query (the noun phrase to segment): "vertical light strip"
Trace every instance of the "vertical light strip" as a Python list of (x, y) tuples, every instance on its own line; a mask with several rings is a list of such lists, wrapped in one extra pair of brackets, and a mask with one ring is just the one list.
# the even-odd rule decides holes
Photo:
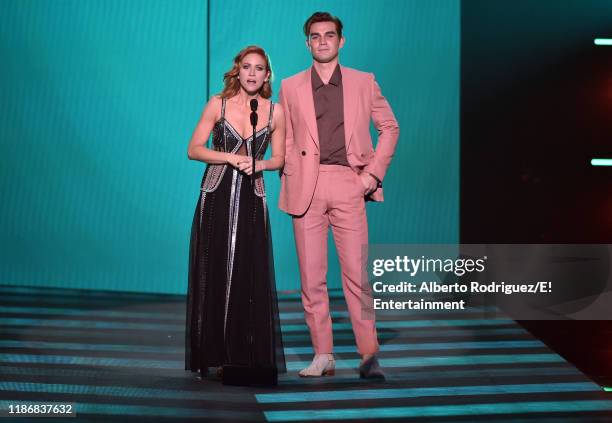
[(210, 40), (211, 32), (210, 27), (211, 5), (212, 0), (208, 0), (206, 4), (206, 51), (205, 55), (206, 59), (206, 94), (205, 101), (208, 101), (210, 97), (210, 79), (211, 81), (210, 74)]

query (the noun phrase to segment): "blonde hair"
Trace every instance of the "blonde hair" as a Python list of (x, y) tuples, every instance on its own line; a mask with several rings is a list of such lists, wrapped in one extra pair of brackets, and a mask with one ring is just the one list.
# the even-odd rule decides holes
[(245, 56), (252, 53), (258, 54), (265, 60), (266, 70), (270, 72), (270, 76), (266, 82), (261, 87), (259, 92), (260, 96), (267, 99), (271, 97), (272, 93), (271, 83), (272, 75), (272, 71), (269, 58), (263, 49), (258, 46), (252, 45), (244, 48), (234, 57), (232, 68), (224, 74), (224, 88), (219, 95), (222, 98), (229, 98), (234, 96), (240, 91), (240, 84), (238, 77), (241, 64)]

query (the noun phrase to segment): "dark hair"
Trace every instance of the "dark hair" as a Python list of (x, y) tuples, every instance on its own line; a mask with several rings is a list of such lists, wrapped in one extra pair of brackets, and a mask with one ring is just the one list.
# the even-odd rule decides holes
[(239, 72), (242, 61), (246, 55), (253, 53), (257, 54), (264, 58), (266, 65), (266, 71), (270, 71), (270, 76), (269, 81), (264, 83), (259, 93), (264, 98), (270, 98), (272, 94), (271, 83), (272, 75), (272, 71), (269, 58), (266, 53), (261, 47), (252, 45), (244, 48), (234, 57), (232, 68), (224, 74), (224, 90), (218, 95), (223, 98), (228, 98), (232, 97), (238, 93), (240, 89), (240, 83), (238, 79)]
[(343, 25), (340, 19), (334, 16), (327, 12), (315, 12), (307, 19), (304, 25), (303, 29), (307, 39), (309, 38), (310, 33), (310, 29), (312, 24), (320, 22), (334, 22), (338, 36), (340, 39), (342, 36), (342, 31)]

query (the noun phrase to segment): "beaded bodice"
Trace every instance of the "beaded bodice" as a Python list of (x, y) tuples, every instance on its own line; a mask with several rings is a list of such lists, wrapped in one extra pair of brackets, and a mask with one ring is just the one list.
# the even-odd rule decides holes
[[(251, 156), (252, 140), (252, 135), (247, 138), (243, 138), (233, 126), (230, 122), (225, 119), (225, 113), (226, 99), (222, 99), (222, 105), (221, 118), (214, 124), (213, 131), (212, 145), (214, 150), (233, 153), (235, 154), (239, 152)], [(268, 125), (256, 132), (255, 142), (254, 142), (256, 160), (262, 160), (264, 156), (271, 137), (271, 124), (273, 113), (274, 104), (271, 102)]]
[[(254, 142), (252, 135), (244, 139), (229, 122), (225, 118), (226, 99), (222, 99), (222, 104), (221, 117), (214, 125), (212, 133), (212, 148), (217, 151), (228, 152), (234, 154), (242, 154), (250, 156), (254, 144), (255, 158), (259, 161), (263, 159), (267, 148), (271, 138), (271, 126), (273, 114), (274, 104), (271, 102), (268, 125), (256, 132)], [(230, 164), (209, 164), (202, 180), (201, 191), (206, 192), (212, 192), (216, 190)], [(265, 196), (265, 189), (262, 173), (257, 173), (255, 179), (255, 193), (261, 197)]]

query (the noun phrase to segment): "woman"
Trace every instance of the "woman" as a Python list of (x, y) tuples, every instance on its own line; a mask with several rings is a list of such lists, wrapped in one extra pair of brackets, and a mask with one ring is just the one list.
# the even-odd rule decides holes
[[(286, 372), (278, 314), (269, 221), (262, 171), (281, 169), (284, 163), (285, 118), (282, 107), (271, 102), (271, 69), (268, 57), (261, 47), (248, 46), (236, 55), (231, 70), (224, 74), (224, 91), (210, 99), (192, 136), (188, 149), (188, 158), (208, 163), (201, 185), (201, 193), (193, 220), (190, 247), (186, 342), (186, 368), (205, 376), (209, 367), (217, 367), (217, 375), (221, 374), (222, 366), (272, 369), (281, 372)], [(258, 100), (258, 124), (254, 143), (250, 119), (252, 98)], [(250, 176), (253, 172), (251, 152), (254, 147), (256, 157), (254, 187)], [(270, 160), (264, 160), (264, 154), (270, 143), (272, 151)], [(205, 146), (212, 131), (212, 148)]]

